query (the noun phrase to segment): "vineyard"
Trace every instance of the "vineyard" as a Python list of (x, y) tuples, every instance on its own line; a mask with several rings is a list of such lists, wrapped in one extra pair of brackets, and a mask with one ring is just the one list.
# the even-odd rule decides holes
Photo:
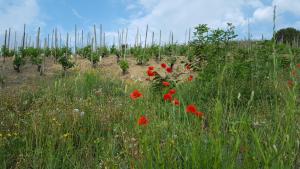
[(168, 44), (161, 42), (161, 31), (156, 41), (146, 26), (145, 39), (141, 39), (141, 32), (137, 32), (134, 44), (128, 44), (126, 31), (119, 32), (116, 44), (108, 45), (101, 25), (100, 36), (94, 27), (94, 32), (84, 40), (83, 31), (78, 33), (75, 26), (75, 44), (71, 44), (69, 33), (63, 40), (56, 29), (42, 40), (39, 28), (36, 34), (36, 41), (30, 41), (25, 25), (20, 45), (11, 45), (11, 30), (6, 31), (4, 43), (1, 49), (0, 72), (0, 168), (175, 168), (272, 168), (293, 169), (300, 168), (300, 86), (300, 51), (298, 40), (288, 44), (276, 37), (282, 36), (274, 31), (274, 38), (267, 40), (238, 40), (232, 23), (223, 29), (213, 29), (202, 23), (188, 33), (185, 43), (176, 43), (171, 32)]

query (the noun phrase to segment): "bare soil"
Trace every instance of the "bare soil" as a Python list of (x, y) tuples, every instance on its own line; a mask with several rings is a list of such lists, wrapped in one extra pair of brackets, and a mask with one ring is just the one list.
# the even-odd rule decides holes
[[(40, 74), (37, 70), (37, 66), (30, 63), (30, 61), (27, 61), (26, 65), (21, 67), (21, 72), (17, 73), (13, 68), (13, 58), (6, 58), (5, 64), (3, 62), (3, 58), (0, 58), (0, 92), (4, 90), (17, 89), (30, 87), (31, 88), (35, 87), (40, 81), (46, 82), (52, 78), (58, 75), (62, 74), (62, 68), (59, 63), (55, 63), (53, 58), (46, 58), (45, 67), (45, 72), (43, 76), (40, 76)], [(117, 63), (115, 55), (103, 58), (96, 68), (96, 69), (100, 70), (106, 78), (116, 79), (120, 79), (128, 83), (139, 83), (146, 84), (149, 82), (146, 80), (147, 76), (146, 71), (149, 65), (154, 66), (159, 73), (164, 73), (160, 66), (160, 64), (164, 62), (158, 63), (154, 60), (150, 60), (147, 65), (137, 65), (135, 59), (130, 57), (126, 59), (129, 63), (129, 69), (127, 74), (123, 75), (122, 71)], [(91, 63), (86, 59), (78, 58), (76, 62), (76, 67), (69, 71), (79, 71), (83, 72), (87, 70), (92, 69)], [(175, 69), (182, 69), (182, 65), (178, 64), (175, 67)], [(4, 85), (1, 85), (1, 81), (4, 81)], [(180, 58), (178, 62), (180, 62)]]

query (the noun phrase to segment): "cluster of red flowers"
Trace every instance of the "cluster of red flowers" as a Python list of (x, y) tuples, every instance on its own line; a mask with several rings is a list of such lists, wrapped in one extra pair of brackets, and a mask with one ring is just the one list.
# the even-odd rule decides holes
[[(169, 102), (176, 106), (180, 106), (180, 101), (176, 98), (173, 96), (176, 94), (176, 90), (174, 89), (170, 89), (167, 93), (163, 95), (163, 98), (165, 102)], [(190, 113), (200, 118), (204, 115), (204, 113), (197, 110), (197, 108), (195, 105), (191, 104), (186, 107), (186, 112), (189, 113)], [(138, 121), (138, 125), (142, 126), (146, 126), (150, 123), (149, 122), (148, 118), (144, 115), (143, 115), (139, 117)], [(157, 72), (153, 70), (155, 69), (154, 66), (149, 66), (147, 70), (147, 75), (150, 76), (146, 79), (149, 80), (150, 80), (151, 77), (155, 76)], [(132, 100), (136, 100), (142, 97), (143, 96), (138, 90), (134, 90), (130, 95), (130, 96)], [(172, 73), (172, 68), (167, 66), (167, 64), (163, 63), (162, 62), (161, 66), (164, 70), (165, 69), (167, 73)], [(162, 85), (165, 87), (169, 87), (171, 86), (170, 82), (164, 81), (163, 80)], [(186, 65), (186, 70), (191, 70), (191, 65), (189, 64)], [(188, 78), (188, 81), (192, 81), (193, 80), (193, 76), (191, 74)], [(299, 67), (300, 69), (300, 64)]]
[(155, 70), (154, 72), (154, 67), (153, 66), (149, 66), (147, 71), (147, 75), (150, 77), (157, 75), (156, 74)]
[[(191, 71), (191, 64), (186, 64), (185, 68), (187, 69), (185, 70)], [(190, 75), (187, 80), (190, 81), (194, 80), (193, 79), (193, 75)]]
[[(144, 126), (148, 125), (149, 121), (147, 117), (143, 115), (138, 119), (138, 125), (143, 126)], [(143, 96), (142, 93), (141, 94), (138, 90), (134, 90), (130, 95), (130, 97), (132, 100), (136, 100), (142, 97)]]
[(176, 90), (174, 89), (170, 89), (168, 93), (164, 94), (163, 98), (165, 102), (169, 101), (175, 105), (175, 106), (179, 106), (180, 105), (180, 101), (176, 98), (173, 99), (173, 97), (176, 93)]
[(167, 64), (163, 63), (162, 62), (161, 67), (166, 70), (167, 73), (172, 73), (172, 68), (167, 66)]
[[(154, 70), (154, 66), (149, 66), (147, 71), (147, 75), (150, 77), (152, 77), (156, 75), (156, 72)], [(161, 67), (165, 69), (167, 73), (172, 73), (172, 68), (167, 66), (168, 65), (164, 63), (160, 65), (162, 66)]]
[(196, 116), (201, 118), (204, 114), (203, 112), (198, 111), (196, 106), (192, 104), (190, 106), (189, 104), (186, 108), (186, 112), (189, 113), (190, 113)]

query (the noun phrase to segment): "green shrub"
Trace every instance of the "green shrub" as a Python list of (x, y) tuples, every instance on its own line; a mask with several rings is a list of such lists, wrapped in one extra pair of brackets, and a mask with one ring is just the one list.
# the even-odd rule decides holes
[(92, 52), (89, 58), (87, 59), (90, 60), (93, 66), (93, 67), (97, 67), (96, 66), (100, 59), (99, 56), (100, 55), (96, 52)]
[(19, 74), (20, 70), (20, 67), (24, 65), (25, 65), (25, 60), (23, 56), (19, 54), (15, 55), (13, 62), (14, 68), (14, 70), (16, 70)]
[(129, 68), (129, 64), (127, 60), (122, 60), (118, 63), (119, 65), (122, 70), (123, 74), (126, 74)]
[(109, 51), (107, 47), (100, 47), (102, 48), (97, 48), (97, 53), (99, 53), (99, 55), (103, 58), (109, 56)]
[(133, 54), (133, 55), (136, 59), (138, 65), (145, 65), (149, 60), (151, 56), (151, 53), (147, 51), (145, 51), (147, 50), (141, 47), (136, 47), (132, 50)]
[(71, 60), (71, 49), (66, 47), (62, 48), (61, 48), (60, 52), (61, 50), (60, 54), (62, 54), (59, 58), (58, 60), (60, 64), (61, 64), (65, 74), (66, 74), (67, 69), (69, 69), (75, 66), (75, 62), (74, 64)]

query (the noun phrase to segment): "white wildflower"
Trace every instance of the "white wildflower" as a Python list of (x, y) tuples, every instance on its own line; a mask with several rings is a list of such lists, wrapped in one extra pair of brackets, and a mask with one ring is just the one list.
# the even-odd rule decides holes
[(81, 117), (83, 117), (85, 113), (85, 112), (82, 111), (80, 114)]

